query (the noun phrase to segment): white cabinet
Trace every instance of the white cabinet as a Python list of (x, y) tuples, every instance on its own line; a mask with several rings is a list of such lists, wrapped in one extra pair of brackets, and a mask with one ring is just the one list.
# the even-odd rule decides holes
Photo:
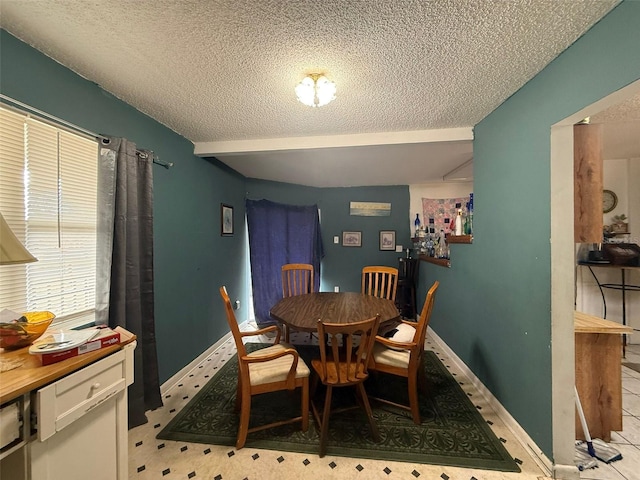
[(35, 420), (31, 426), (35, 433), (21, 449), (2, 460), (2, 478), (38, 480), (126, 480), (128, 476), (127, 405), (127, 386), (133, 382), (133, 351), (137, 343), (132, 342), (121, 349), (27, 395), (30, 399), (32, 416)]

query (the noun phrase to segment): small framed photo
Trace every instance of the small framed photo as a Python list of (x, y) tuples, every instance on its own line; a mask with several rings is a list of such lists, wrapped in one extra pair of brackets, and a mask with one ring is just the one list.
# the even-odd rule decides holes
[(225, 204), (221, 204), (221, 236), (233, 236), (234, 231), (233, 207)]
[(342, 245), (349, 247), (362, 247), (362, 231), (342, 231)]
[(390, 251), (395, 251), (396, 245), (396, 231), (380, 231), (379, 246), (379, 250)]

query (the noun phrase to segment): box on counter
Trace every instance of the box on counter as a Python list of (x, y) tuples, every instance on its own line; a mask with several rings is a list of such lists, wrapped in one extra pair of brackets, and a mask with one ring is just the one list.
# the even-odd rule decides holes
[(48, 352), (39, 352), (30, 348), (29, 353), (38, 357), (42, 365), (48, 365), (70, 358), (87, 353), (121, 343), (121, 336), (119, 331), (112, 330), (111, 328), (101, 328), (97, 334), (91, 339), (84, 343), (70, 348)]

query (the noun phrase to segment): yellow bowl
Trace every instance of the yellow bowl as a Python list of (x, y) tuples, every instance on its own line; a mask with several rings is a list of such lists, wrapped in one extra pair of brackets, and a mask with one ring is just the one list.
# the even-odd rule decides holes
[(6, 349), (18, 349), (29, 345), (43, 334), (52, 322), (55, 316), (52, 312), (46, 311), (40, 311), (36, 312), (26, 312), (18, 319), (11, 322), (0, 323), (0, 347)]

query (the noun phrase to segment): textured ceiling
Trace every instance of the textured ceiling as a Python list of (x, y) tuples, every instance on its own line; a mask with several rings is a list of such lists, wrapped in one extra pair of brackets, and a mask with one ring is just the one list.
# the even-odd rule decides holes
[(596, 114), (591, 117), (592, 122), (597, 123), (607, 123), (640, 122), (640, 93), (620, 103), (610, 107)]
[(589, 118), (591, 123), (603, 124), (603, 154), (605, 159), (617, 159), (640, 158), (640, 93)]
[[(318, 186), (409, 184), (441, 180), (444, 174), (472, 158), (471, 129), (618, 4), (618, 0), (249, 0), (173, 1), (0, 0), (0, 25), (11, 33), (195, 143), (196, 154), (215, 156), (247, 176)], [(337, 99), (323, 108), (309, 108), (296, 101), (294, 87), (306, 73), (323, 72), (337, 84)]]

